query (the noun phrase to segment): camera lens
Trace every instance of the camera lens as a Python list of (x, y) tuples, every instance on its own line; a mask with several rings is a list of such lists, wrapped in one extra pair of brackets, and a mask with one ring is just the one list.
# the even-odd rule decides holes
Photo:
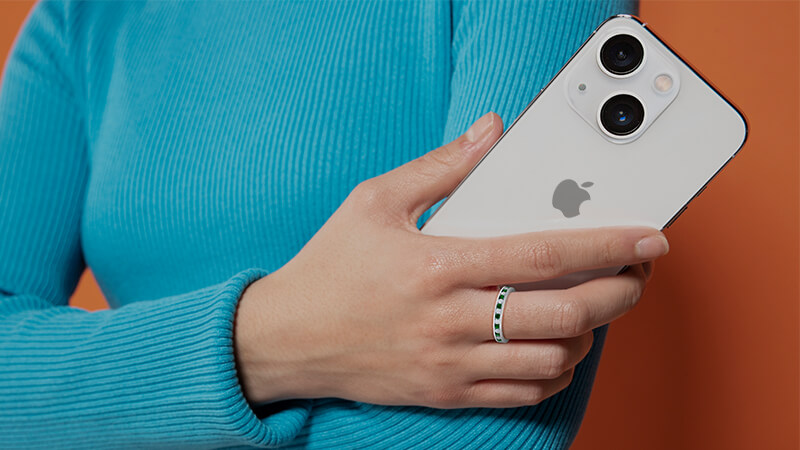
[(631, 134), (640, 127), (644, 119), (644, 108), (642, 104), (638, 99), (631, 95), (625, 94), (619, 94), (608, 99), (602, 107), (600, 113), (600, 121), (603, 128), (613, 135), (618, 136), (625, 136)]
[(603, 67), (609, 72), (616, 75), (626, 75), (632, 73), (641, 64), (644, 54), (644, 50), (642, 44), (633, 36), (625, 34), (620, 34), (612, 37), (605, 42), (602, 47), (600, 53), (600, 59)]

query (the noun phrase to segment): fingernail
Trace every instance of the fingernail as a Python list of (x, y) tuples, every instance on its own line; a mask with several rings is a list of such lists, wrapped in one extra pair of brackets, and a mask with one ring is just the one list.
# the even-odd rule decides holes
[(645, 259), (652, 259), (666, 254), (669, 250), (669, 246), (666, 238), (662, 235), (655, 235), (641, 239), (635, 246), (635, 253), (638, 258)]
[(487, 113), (480, 118), (469, 128), (465, 134), (465, 138), (468, 143), (478, 143), (489, 134), (493, 127), (493, 122), (494, 114), (490, 113)]

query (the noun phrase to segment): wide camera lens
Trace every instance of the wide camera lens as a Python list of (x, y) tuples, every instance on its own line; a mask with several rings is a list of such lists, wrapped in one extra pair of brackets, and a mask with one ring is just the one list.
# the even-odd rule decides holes
[(625, 136), (631, 134), (640, 127), (644, 119), (644, 108), (642, 104), (638, 99), (631, 95), (625, 94), (619, 94), (608, 99), (602, 107), (600, 113), (600, 121), (603, 128), (613, 135), (618, 136)]
[(630, 35), (624, 34), (620, 34), (609, 38), (603, 45), (600, 52), (600, 59), (603, 66), (608, 72), (617, 75), (626, 75), (632, 73), (641, 64), (644, 54), (644, 50), (642, 45), (639, 40)]

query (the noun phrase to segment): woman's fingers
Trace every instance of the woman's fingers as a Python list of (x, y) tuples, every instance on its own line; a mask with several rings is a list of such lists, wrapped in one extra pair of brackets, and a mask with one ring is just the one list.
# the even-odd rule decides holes
[(645, 273), (646, 279), (649, 282), (652, 277), (653, 271), (654, 271), (655, 261), (650, 260), (652, 261), (647, 261), (642, 264), (644, 273)]
[(614, 227), (545, 231), (489, 238), (474, 239), (431, 237), (433, 257), (437, 269), (445, 268), (452, 285), (468, 287), (479, 287), (540, 281), (584, 270), (635, 264), (654, 259), (667, 253), (669, 248), (665, 236), (656, 229), (641, 227), (632, 228)]
[[(581, 335), (610, 322), (623, 315), (634, 307), (644, 291), (646, 280), (642, 265), (636, 264), (624, 273), (613, 277), (598, 278), (564, 290), (514, 292), (507, 298), (503, 320), (503, 332), (507, 339), (545, 339), (573, 337)], [(491, 330), (484, 330), (483, 338), (491, 337)]]
[(544, 340), (533, 341), (527, 340), (517, 340), (504, 344), (499, 344), (493, 341), (481, 343), (476, 346), (467, 354), (465, 361), (470, 367), (465, 369), (475, 380), (490, 379), (515, 379), (522, 380), (555, 379), (578, 364), (587, 355), (591, 348), (594, 334), (590, 331), (580, 336), (566, 339)]
[(503, 130), (502, 119), (491, 111), (480, 118), (462, 135), (453, 141), (423, 155), (372, 180), (378, 185), (375, 189), (382, 189), (386, 196), (394, 198), (401, 205), (406, 208), (405, 213), (410, 223), (416, 228), (416, 221), (423, 212), (450, 193), (501, 135)]
[(460, 318), (460, 322), (467, 323), (471, 339), (465, 340), (463, 335), (454, 338), (461, 345), (473, 345), (466, 353), (458, 352), (458, 374), (465, 378), (467, 388), (455, 386), (438, 392), (435, 408), (484, 407), (503, 408), (536, 404), (567, 387), (571, 381), (576, 366), (590, 352), (593, 341), (593, 329), (617, 318), (632, 308), (642, 294), (647, 277), (644, 264), (635, 264), (622, 274), (612, 277), (598, 278), (565, 290), (514, 292), (507, 298), (503, 320), (504, 333), (511, 341), (505, 345), (493, 341), (488, 312), (492, 312), (493, 300), (483, 296), (494, 291), (487, 289), (478, 289), (471, 291), (478, 294), (467, 305), (470, 312)]
[[(636, 264), (620, 275), (594, 279), (568, 289), (560, 290), (515, 291), (506, 298), (502, 320), (503, 335), (509, 340), (530, 339), (560, 339), (580, 336), (621, 316), (634, 307), (643, 293), (646, 281), (644, 270), (641, 264)], [(491, 317), (494, 311), (496, 289), (474, 290), (469, 301), (463, 305), (468, 311), (462, 320), (464, 333), (459, 339), (466, 337), (477, 342), (494, 342)]]
[(456, 408), (471, 408), (475, 407), (490, 408), (505, 408), (527, 406), (537, 404), (566, 388), (570, 383), (574, 374), (574, 369), (570, 369), (554, 379), (536, 380), (525, 380), (495, 379), (481, 380), (469, 386), (461, 395), (457, 404), (449, 407)]

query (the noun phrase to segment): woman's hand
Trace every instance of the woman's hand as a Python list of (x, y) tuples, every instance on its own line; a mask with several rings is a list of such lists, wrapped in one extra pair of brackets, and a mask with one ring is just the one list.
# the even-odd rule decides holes
[[(450, 143), (385, 174), (360, 183), (306, 246), (280, 270), (251, 284), (240, 301), (236, 319), (235, 344), (240, 375), (247, 399), (254, 403), (284, 399), (334, 397), (377, 404), (430, 406), (435, 408), (512, 407), (535, 404), (565, 388), (571, 382), (574, 366), (586, 356), (592, 344), (592, 330), (630, 311), (642, 294), (650, 267), (644, 263), (668, 252), (664, 234), (650, 228), (619, 228), (542, 232), (493, 238), (471, 239), (425, 236), (415, 227), (419, 215), (449, 193), (502, 134), (501, 118), (492, 112), (478, 120), (467, 133)], [(509, 344), (495, 343), (491, 323), (498, 285), (544, 280), (580, 270), (631, 264), (631, 269), (618, 276), (592, 280), (567, 290), (516, 292), (510, 295), (502, 324)]]

